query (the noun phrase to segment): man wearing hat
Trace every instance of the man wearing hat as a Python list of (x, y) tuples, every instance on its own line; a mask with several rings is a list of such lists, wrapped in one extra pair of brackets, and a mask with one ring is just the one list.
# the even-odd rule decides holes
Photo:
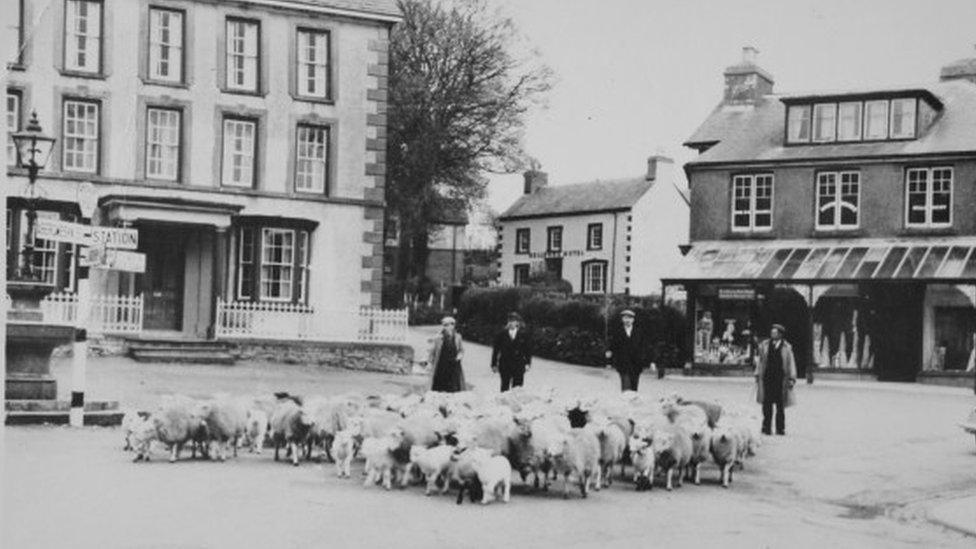
[(621, 380), (621, 390), (626, 391), (630, 390), (637, 391), (641, 372), (650, 364), (649, 348), (645, 334), (635, 326), (635, 313), (629, 309), (625, 309), (620, 313), (621, 323), (612, 327), (609, 334), (608, 349), (605, 354), (608, 361), (607, 368), (612, 367), (617, 370)]
[(492, 371), (501, 375), (501, 392), (508, 391), (510, 387), (518, 387), (523, 385), (524, 375), (531, 367), (531, 341), (529, 335), (525, 329), (519, 314), (511, 311), (508, 315), (506, 327), (498, 332), (493, 341), (493, 348), (491, 362)]
[(781, 324), (772, 324), (770, 338), (759, 345), (755, 376), (757, 384), (757, 402), (762, 405), (763, 417), (762, 432), (767, 435), (771, 434), (771, 417), (775, 406), (776, 435), (785, 435), (785, 419), (784, 408), (795, 404), (793, 390), (797, 375), (792, 347), (784, 338), (786, 330)]

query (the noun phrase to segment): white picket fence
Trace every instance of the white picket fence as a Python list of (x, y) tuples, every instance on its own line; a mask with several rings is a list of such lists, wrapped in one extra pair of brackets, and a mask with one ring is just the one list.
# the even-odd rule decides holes
[[(91, 299), (89, 319), (85, 324), (91, 334), (136, 334), (142, 331), (143, 323), (143, 295), (133, 296), (111, 295), (93, 295)], [(52, 293), (41, 301), (40, 308), (43, 314), (43, 322), (47, 324), (76, 324), (78, 312), (78, 295), (71, 292)]]
[(407, 310), (382, 310), (364, 306), (357, 310), (316, 310), (309, 306), (290, 303), (235, 301), (218, 300), (217, 309), (216, 338), (233, 339), (264, 339), (330, 341), (349, 341), (383, 343), (404, 343), (407, 337)]

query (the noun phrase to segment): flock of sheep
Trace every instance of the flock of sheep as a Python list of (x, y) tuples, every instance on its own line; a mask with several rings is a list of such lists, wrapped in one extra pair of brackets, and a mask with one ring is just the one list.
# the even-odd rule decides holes
[(426, 495), (458, 486), (458, 504), (467, 490), (472, 501), (509, 500), (513, 470), (537, 489), (546, 489), (561, 477), (566, 498), (573, 482), (585, 499), (589, 491), (610, 486), (617, 466), (620, 478), (632, 479), (638, 490), (649, 490), (659, 477), (668, 491), (688, 480), (700, 484), (700, 465), (711, 459), (719, 469), (722, 486), (729, 487), (733, 472), (759, 447), (759, 421), (755, 415), (712, 402), (687, 400), (675, 394), (655, 402), (634, 392), (594, 399), (560, 398), (554, 392), (517, 389), (487, 398), (471, 392), (375, 396), (352, 394), (335, 397), (303, 399), (283, 392), (267, 398), (216, 397), (203, 402), (185, 397), (166, 397), (155, 412), (128, 415), (123, 424), (127, 449), (136, 453), (135, 461), (149, 460), (153, 443), (167, 446), (170, 461), (176, 461), (184, 447), (209, 459), (223, 460), (243, 447), (259, 454), (266, 443), (272, 445), (276, 462), (283, 449), (294, 465), (314, 457), (334, 462), (337, 476), (349, 478), (352, 460), (364, 459), (365, 485), (406, 486), (413, 480), (426, 482)]

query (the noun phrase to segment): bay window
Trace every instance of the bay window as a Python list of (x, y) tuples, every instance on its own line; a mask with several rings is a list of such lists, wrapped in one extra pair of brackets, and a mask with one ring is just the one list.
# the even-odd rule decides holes
[(935, 228), (952, 226), (952, 189), (953, 169), (948, 167), (938, 168), (913, 168), (908, 170), (906, 176), (906, 226), (920, 228)]
[(817, 175), (817, 201), (816, 224), (817, 229), (847, 229), (859, 227), (860, 172), (824, 172)]
[(732, 202), (732, 231), (755, 231), (770, 230), (772, 226), (773, 204), (773, 176), (768, 174), (760, 175), (738, 175), (733, 177)]
[(282, 227), (246, 226), (239, 228), (237, 258), (237, 298), (241, 300), (272, 301), (306, 303), (308, 298), (310, 241), (309, 231)]

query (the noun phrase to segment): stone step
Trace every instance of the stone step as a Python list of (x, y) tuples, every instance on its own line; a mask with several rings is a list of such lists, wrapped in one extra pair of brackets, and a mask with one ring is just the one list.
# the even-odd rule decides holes
[[(50, 400), (5, 400), (5, 407), (8, 412), (65, 412), (70, 410), (70, 403), (66, 401)], [(110, 411), (117, 411), (119, 408), (119, 401), (86, 401), (84, 407), (85, 411), (97, 412)]]
[(170, 352), (176, 351), (197, 352), (227, 352), (228, 348), (226, 345), (211, 343), (205, 344), (183, 345), (179, 343), (171, 342), (165, 344), (161, 343), (157, 344), (129, 343), (128, 352), (131, 354), (137, 352), (165, 351)]
[[(19, 411), (6, 413), (5, 425), (40, 425), (44, 424), (57, 425), (65, 425), (69, 423), (69, 413), (65, 411), (42, 412), (36, 411)], [(120, 426), (124, 415), (121, 411), (86, 411), (84, 415), (84, 424), (99, 426)]]
[(234, 364), (235, 360), (234, 356), (226, 352), (218, 351), (204, 351), (198, 352), (185, 349), (180, 349), (176, 350), (142, 350), (130, 352), (130, 357), (139, 362), (152, 363), (177, 363), (200, 364), (219, 364), (230, 365)]
[(154, 338), (139, 337), (135, 338), (129, 338), (126, 340), (130, 349), (135, 348), (218, 348), (224, 350), (228, 348), (227, 343), (212, 340), (202, 339), (155, 338)]

